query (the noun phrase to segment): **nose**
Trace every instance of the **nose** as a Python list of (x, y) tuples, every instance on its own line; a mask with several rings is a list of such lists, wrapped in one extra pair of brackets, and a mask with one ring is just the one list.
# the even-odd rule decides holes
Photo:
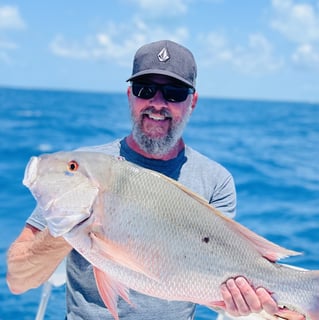
[(167, 103), (168, 104), (161, 91), (162, 90), (157, 90), (156, 94), (150, 99), (150, 103), (155, 107), (159, 108), (159, 109), (163, 107), (167, 107)]

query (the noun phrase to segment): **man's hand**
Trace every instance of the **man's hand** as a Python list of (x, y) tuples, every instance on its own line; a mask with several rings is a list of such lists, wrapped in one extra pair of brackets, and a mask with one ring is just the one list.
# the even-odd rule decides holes
[(236, 278), (231, 278), (221, 285), (221, 293), (226, 306), (226, 310), (230, 315), (235, 316), (245, 316), (251, 313), (258, 313), (263, 310), (270, 314), (275, 314), (278, 310), (277, 304), (270, 294), (263, 288), (259, 288), (255, 290), (248, 282), (245, 278), (241, 277)]
[(221, 285), (221, 292), (225, 305), (225, 311), (232, 316), (246, 316), (252, 313), (258, 313), (263, 310), (269, 314), (288, 320), (301, 320), (305, 319), (305, 316), (297, 312), (284, 308), (279, 308), (276, 302), (271, 295), (266, 289), (259, 287), (261, 288), (254, 289), (244, 277), (239, 277), (235, 278), (231, 278)]

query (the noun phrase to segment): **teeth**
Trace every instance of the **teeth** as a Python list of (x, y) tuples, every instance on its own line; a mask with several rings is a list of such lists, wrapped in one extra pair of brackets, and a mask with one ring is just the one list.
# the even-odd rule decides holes
[(152, 116), (150, 113), (149, 118), (150, 118), (157, 121), (165, 120), (165, 117), (160, 115), (156, 115), (152, 114)]

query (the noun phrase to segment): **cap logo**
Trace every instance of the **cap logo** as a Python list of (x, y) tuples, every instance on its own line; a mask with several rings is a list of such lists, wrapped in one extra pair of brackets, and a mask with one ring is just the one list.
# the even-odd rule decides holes
[(170, 60), (170, 57), (166, 48), (165, 47), (158, 53), (158, 57), (159, 61), (164, 62), (166, 62), (169, 58)]

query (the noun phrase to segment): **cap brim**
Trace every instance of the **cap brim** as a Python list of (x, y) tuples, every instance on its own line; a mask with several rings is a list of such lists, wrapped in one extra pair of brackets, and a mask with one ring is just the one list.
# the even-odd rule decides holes
[(133, 81), (133, 80), (145, 75), (156, 74), (168, 76), (170, 77), (178, 80), (193, 88), (193, 84), (181, 77), (172, 72), (166, 70), (156, 69), (150, 69), (142, 71), (141, 71), (133, 75), (128, 79), (125, 81)]

